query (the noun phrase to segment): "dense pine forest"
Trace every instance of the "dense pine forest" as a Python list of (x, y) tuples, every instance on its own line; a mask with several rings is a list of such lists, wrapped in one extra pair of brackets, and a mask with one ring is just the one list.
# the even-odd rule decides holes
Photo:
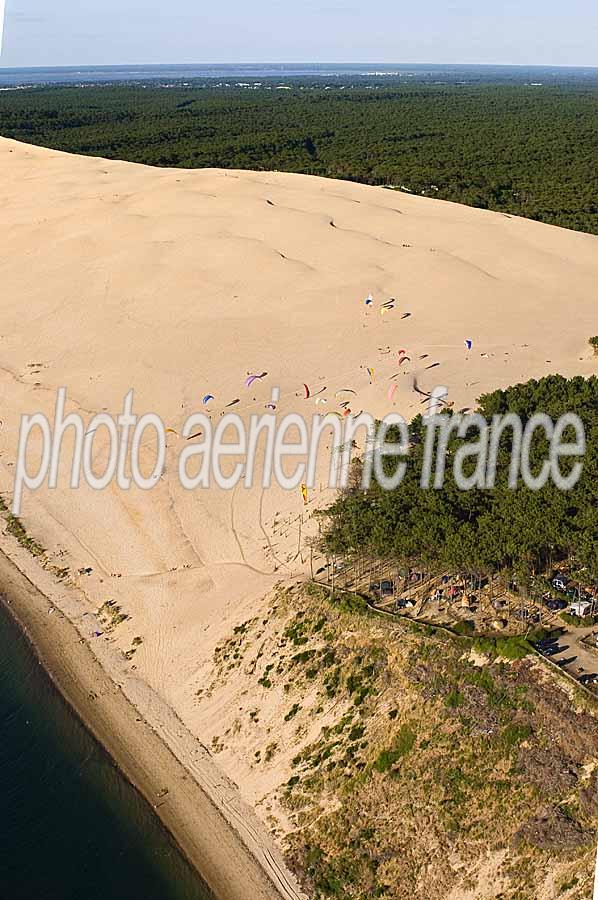
[[(494, 415), (516, 414), (525, 425), (536, 412), (545, 413), (554, 421), (569, 411), (577, 414), (585, 426), (586, 446), (581, 477), (570, 491), (558, 490), (551, 481), (535, 492), (521, 483), (513, 490), (507, 484), (513, 444), (512, 429), (506, 429), (500, 440), (495, 489), (460, 490), (453, 477), (451, 461), (460, 446), (479, 439), (475, 429), (464, 439), (452, 437), (448, 444), (446, 479), (442, 490), (421, 489), (420, 484), (424, 455), (424, 425), (420, 416), (411, 424), (410, 433), (413, 442), (404, 479), (399, 487), (388, 492), (375, 483), (364, 492), (356, 475), (354, 487), (346, 491), (328, 511), (327, 548), (333, 554), (349, 555), (356, 551), (369, 552), (373, 557), (390, 558), (440, 571), (492, 572), (511, 571), (522, 581), (564, 559), (573, 560), (588, 582), (598, 581), (598, 509), (595, 496), (598, 479), (598, 377), (566, 379), (559, 375), (553, 375), (481, 396), (478, 410), (489, 423)], [(548, 455), (548, 441), (540, 430), (531, 445), (531, 471), (537, 475)], [(561, 460), (561, 473), (568, 474), (572, 460)], [(574, 432), (567, 427), (563, 439), (575, 441)], [(397, 461), (389, 460), (391, 473)], [(467, 475), (476, 467), (472, 460)]]
[(598, 90), (594, 85), (546, 86), (498, 84), (437, 85), (431, 84), (343, 84), (337, 81), (333, 87), (310, 83), (289, 85), (283, 90), (273, 83), (250, 88), (194, 84), (183, 86), (132, 85), (38, 88), (0, 93), (0, 134), (66, 151), (128, 160), (160, 166), (245, 168), (299, 172), (410, 190), (416, 193), (515, 214), (598, 235)]

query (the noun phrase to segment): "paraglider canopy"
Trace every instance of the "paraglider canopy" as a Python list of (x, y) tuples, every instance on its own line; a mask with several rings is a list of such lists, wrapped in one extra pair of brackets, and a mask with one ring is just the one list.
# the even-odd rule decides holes
[(214, 396), (210, 394), (206, 394), (203, 398), (202, 402), (205, 406), (210, 400), (215, 400)]
[(373, 298), (371, 292), (366, 298), (364, 302), (366, 306), (370, 306), (373, 305)]
[(260, 374), (253, 374), (248, 377), (245, 381), (245, 386), (249, 388), (256, 380), (260, 380), (264, 378), (268, 373), (264, 372)]
[(473, 346), (473, 340), (471, 339), (465, 339), (464, 343), (466, 347), (467, 350), (471, 350)]

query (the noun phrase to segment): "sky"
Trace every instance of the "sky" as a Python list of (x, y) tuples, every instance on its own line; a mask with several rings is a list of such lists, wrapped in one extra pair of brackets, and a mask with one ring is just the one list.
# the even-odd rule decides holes
[(598, 66), (598, 0), (424, 0), (295, 0), (229, 0), (218, 2), (202, 0), (4, 0), (6, 5), (3, 49), (0, 66), (103, 65), (155, 63), (282, 62), (476, 63)]

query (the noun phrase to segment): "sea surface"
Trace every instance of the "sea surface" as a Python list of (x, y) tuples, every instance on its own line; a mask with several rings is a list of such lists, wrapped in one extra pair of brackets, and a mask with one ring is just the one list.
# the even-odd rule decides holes
[(207, 900), (211, 896), (185, 861), (146, 802), (118, 772), (105, 752), (93, 739), (62, 698), (38, 662), (29, 644), (0, 604), (0, 795), (2, 802), (0, 821), (0, 900)]
[(530, 67), (522, 66), (397, 64), (265, 64), (260, 64), (95, 66), (43, 68), (0, 68), (0, 87), (61, 84), (142, 83), (158, 82), (168, 84), (203, 81), (214, 82), (226, 81), (234, 85), (239, 80), (273, 80), (281, 82), (301, 80), (343, 81), (382, 80), (386, 79), (435, 83), (520, 83), (537, 85), (582, 83), (598, 85), (598, 68), (585, 67)]

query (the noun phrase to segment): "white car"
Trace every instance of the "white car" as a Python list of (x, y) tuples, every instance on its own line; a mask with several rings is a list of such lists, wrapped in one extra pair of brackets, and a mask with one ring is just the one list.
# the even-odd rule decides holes
[(568, 579), (563, 576), (557, 576), (552, 580), (552, 584), (555, 589), (564, 592), (566, 589), (568, 583)]

